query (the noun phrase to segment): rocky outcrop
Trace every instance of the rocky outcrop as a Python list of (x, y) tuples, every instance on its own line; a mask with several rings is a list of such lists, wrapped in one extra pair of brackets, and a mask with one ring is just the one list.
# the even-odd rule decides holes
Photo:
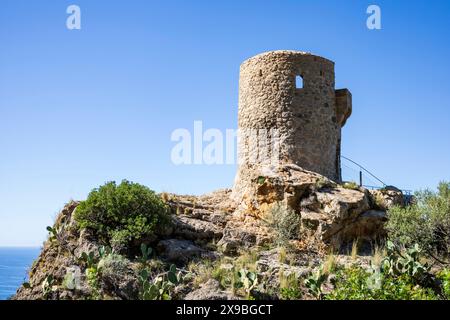
[(296, 252), (295, 256), (291, 252), (290, 257), (282, 257), (283, 253), (281, 253), (282, 248), (277, 248), (270, 250), (261, 252), (257, 262), (257, 269), (261, 274), (265, 274), (266, 278), (273, 279), (272, 283), (275, 284), (279, 281), (280, 277), (286, 278), (292, 275), (298, 278), (304, 277), (310, 273), (314, 267), (320, 264), (320, 258), (316, 255), (310, 253), (306, 254), (305, 252)]
[(223, 236), (223, 232), (218, 225), (208, 221), (202, 220), (202, 218), (200, 217), (184, 215), (175, 216), (173, 220), (174, 224), (174, 235), (183, 238), (193, 240), (208, 240), (219, 239)]
[(184, 264), (188, 263), (188, 262), (197, 258), (207, 259), (214, 260), (217, 256), (212, 252), (208, 251), (196, 245), (188, 240), (168, 239), (170, 240), (163, 240), (158, 243), (156, 247), (157, 251), (160, 252), (161, 257), (165, 260), (173, 263)]
[[(283, 165), (276, 170), (260, 172), (253, 177), (252, 188), (245, 193), (240, 204), (230, 199), (231, 190), (223, 190), (199, 197), (167, 194), (161, 196), (172, 209), (172, 223), (151, 245), (154, 249), (154, 253), (162, 264), (176, 263), (181, 273), (191, 262), (216, 261), (225, 256), (233, 257), (256, 248), (270, 247), (279, 231), (273, 229), (269, 222), (275, 206), (298, 216), (299, 232), (291, 237), (289, 246), (297, 249), (295, 258), (289, 262), (280, 261), (278, 249), (260, 252), (255, 268), (272, 285), (277, 285), (281, 274), (302, 277), (321, 261), (320, 255), (328, 246), (337, 249), (347, 248), (354, 240), (372, 242), (384, 237), (383, 226), (387, 219), (386, 210), (393, 205), (402, 205), (402, 193), (392, 188), (379, 191), (370, 191), (360, 188), (345, 188), (318, 174), (307, 171), (295, 165)], [(73, 218), (78, 202), (69, 202), (60, 213), (55, 222), (56, 236), (46, 241), (40, 255), (31, 268), (29, 284), (20, 288), (13, 299), (84, 299), (98, 296), (111, 299), (137, 299), (139, 295), (139, 260), (137, 251), (119, 252), (107, 258), (101, 256), (101, 245), (90, 231), (86, 229), (79, 231)], [(237, 298), (221, 288), (216, 281), (210, 280), (194, 290), (189, 286), (179, 287), (177, 299), (232, 299)], [(98, 263), (98, 283), (94, 291), (90, 284), (86, 264), (83, 260), (83, 255), (91, 255)], [(159, 276), (156, 270), (154, 276)]]
[(243, 196), (244, 200), (238, 211), (262, 218), (270, 212), (275, 204), (281, 204), (288, 210), (294, 210), (301, 218), (302, 228), (311, 230), (317, 233), (324, 242), (336, 248), (358, 239), (362, 241), (376, 241), (384, 236), (383, 226), (387, 219), (386, 210), (393, 205), (402, 203), (403, 195), (399, 190), (377, 191), (371, 191), (361, 188), (349, 189), (335, 183), (315, 173), (307, 171), (295, 165), (284, 165), (273, 171), (266, 171), (256, 172), (253, 181), (252, 188)]
[(392, 207), (397, 205), (398, 206), (405, 206), (405, 198), (401, 190), (391, 186), (390, 186), (377, 190), (370, 190), (371, 195), (374, 200), (376, 206), (381, 210), (387, 210)]
[(231, 294), (221, 289), (220, 285), (218, 281), (213, 279), (210, 279), (205, 283), (198, 289), (192, 291), (185, 296), (185, 300), (237, 300), (237, 298)]

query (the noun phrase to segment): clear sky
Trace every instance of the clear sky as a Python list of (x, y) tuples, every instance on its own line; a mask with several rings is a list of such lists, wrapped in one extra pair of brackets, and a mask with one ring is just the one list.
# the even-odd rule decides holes
[[(266, 50), (287, 49), (309, 51), (336, 61), (336, 88), (350, 88), (353, 95), (353, 114), (343, 131), (343, 154), (363, 164), (390, 184), (409, 189), (434, 188), (440, 180), (450, 180), (450, 61), (450, 1), (319, 1), (315, 0), (165, 1), (1, 0), (0, 7), (0, 246), (21, 246), (40, 245), (46, 236), (45, 228), (69, 199), (84, 199), (90, 190), (106, 181), (127, 179), (144, 184), (157, 191), (199, 194), (232, 185), (236, 168), (232, 165), (174, 165), (169, 155), (175, 143), (170, 140), (171, 132), (178, 128), (193, 129), (194, 120), (202, 120), (204, 128), (236, 128), (239, 66), (242, 61)], [(382, 14), (382, 30), (368, 30), (366, 9), (371, 4), (379, 4)], [(66, 9), (71, 3), (81, 7), (81, 30), (68, 30)]]

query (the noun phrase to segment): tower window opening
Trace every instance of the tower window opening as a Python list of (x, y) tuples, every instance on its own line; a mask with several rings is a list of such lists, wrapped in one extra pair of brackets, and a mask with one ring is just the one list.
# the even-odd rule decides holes
[(296, 88), (298, 89), (302, 89), (303, 87), (303, 77), (301, 75), (297, 75), (296, 78)]

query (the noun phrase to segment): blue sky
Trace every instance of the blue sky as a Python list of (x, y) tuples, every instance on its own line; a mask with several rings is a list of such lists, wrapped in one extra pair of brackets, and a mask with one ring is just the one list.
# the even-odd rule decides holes
[[(45, 228), (69, 199), (84, 199), (91, 189), (107, 181), (127, 179), (144, 184), (157, 191), (198, 194), (232, 185), (236, 169), (234, 165), (212, 166), (174, 166), (169, 155), (174, 144), (170, 139), (171, 132), (178, 128), (192, 129), (194, 120), (202, 120), (205, 128), (236, 128), (239, 66), (242, 61), (266, 50), (287, 49), (309, 51), (336, 61), (336, 88), (350, 88), (353, 95), (353, 114), (343, 131), (343, 154), (363, 164), (390, 184), (409, 189), (434, 188), (440, 180), (450, 180), (450, 91), (450, 44), (450, 2), (446, 1), (256, 1), (99, 1), (46, 1), (2, 0), (0, 9), (0, 246), (21, 246), (40, 245), (46, 236)], [(83, 29), (70, 31), (66, 27), (66, 8), (73, 3), (81, 7)], [(368, 30), (366, 9), (371, 4), (378, 4), (382, 11), (382, 30)]]

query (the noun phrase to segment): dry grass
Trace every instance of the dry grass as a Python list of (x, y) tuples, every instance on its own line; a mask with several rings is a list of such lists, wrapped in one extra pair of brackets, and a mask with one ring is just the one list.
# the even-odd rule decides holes
[(287, 275), (286, 274), (282, 268), (280, 268), (279, 273), (279, 289), (290, 288), (297, 286), (298, 286), (299, 282), (299, 280), (297, 276), (293, 273), (291, 273)]
[(171, 198), (170, 194), (166, 192), (162, 192), (160, 195), (161, 199), (166, 203), (168, 203), (171, 199)]
[(375, 247), (372, 258), (371, 259), (371, 263), (376, 266), (380, 266), (383, 259), (385, 258), (386, 254), (386, 249), (382, 247), (376, 246)]
[(336, 267), (336, 257), (335, 255), (331, 253), (326, 258), (323, 264), (323, 267), (322, 272), (325, 274), (329, 274), (333, 273)]
[(351, 256), (352, 260), (356, 260), (358, 256), (358, 242), (359, 242), (357, 238), (355, 241), (353, 241), (351, 252)]
[(343, 188), (353, 190), (359, 190), (359, 186), (356, 182), (350, 181), (352, 182), (347, 182), (342, 185)]
[(376, 193), (374, 197), (373, 198), (374, 201), (376, 206), (382, 209), (385, 208), (385, 201), (384, 196), (383, 198), (381, 191), (380, 193)]
[(215, 267), (215, 263), (210, 260), (205, 259), (205, 260), (198, 262), (192, 262), (188, 264), (187, 271), (190, 273), (194, 275), (192, 279), (192, 283), (194, 287), (195, 288), (199, 288), (201, 284), (202, 284), (206, 282), (213, 277), (212, 276)]
[(193, 286), (197, 288), (202, 284), (213, 278), (219, 281), (220, 285), (225, 289), (230, 289), (234, 294), (238, 293), (238, 288), (235, 286), (238, 280), (237, 276), (237, 272), (242, 269), (245, 269), (252, 272), (256, 272), (256, 263), (258, 260), (258, 251), (253, 250), (241, 252), (239, 257), (235, 258), (224, 257), (217, 261), (205, 260), (198, 262), (189, 264), (187, 270), (194, 275), (192, 282)]
[(285, 247), (280, 247), (279, 250), (278, 254), (279, 256), (279, 262), (282, 263), (286, 263), (287, 259), (287, 251)]

